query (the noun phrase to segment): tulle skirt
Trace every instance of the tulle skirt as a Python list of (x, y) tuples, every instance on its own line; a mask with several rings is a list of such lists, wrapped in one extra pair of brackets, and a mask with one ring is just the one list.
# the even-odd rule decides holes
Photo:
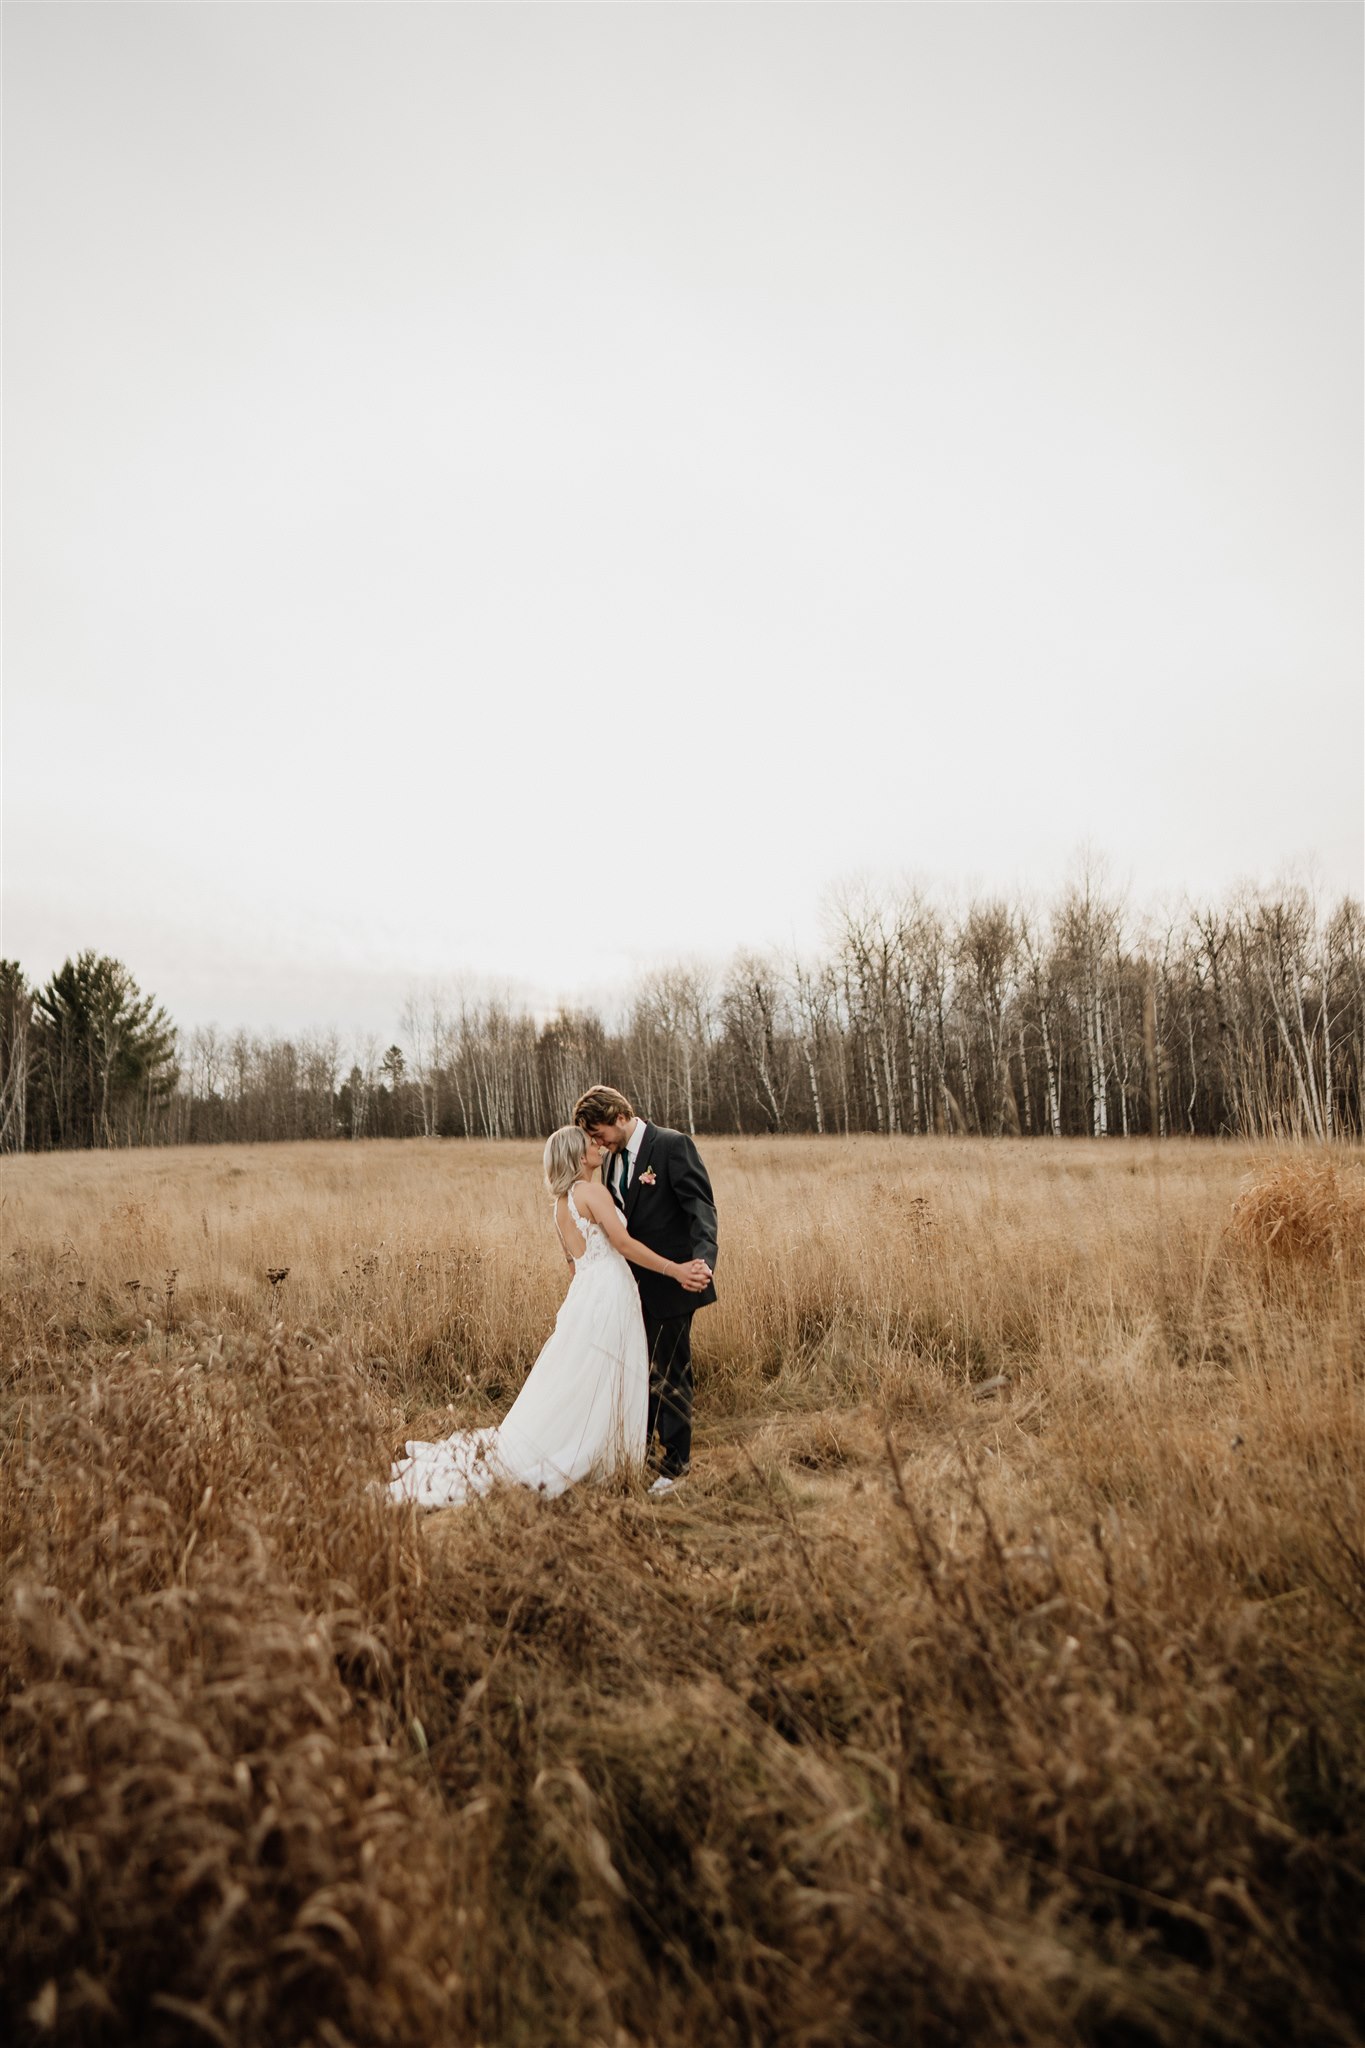
[(460, 1504), (484, 1494), (497, 1484), (516, 1484), (554, 1495), (587, 1476), (604, 1476), (645, 1458), (648, 1409), (648, 1357), (639, 1292), (626, 1260), (604, 1243), (595, 1257), (580, 1262), (549, 1337), (510, 1410), (498, 1427), (459, 1432), (440, 1442), (407, 1442), (406, 1455), (395, 1463), (388, 1489), (391, 1499), (435, 1507)]

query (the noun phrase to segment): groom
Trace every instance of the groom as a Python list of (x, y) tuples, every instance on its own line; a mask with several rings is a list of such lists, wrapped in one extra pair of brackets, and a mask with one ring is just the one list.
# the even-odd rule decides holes
[(640, 1292), (650, 1361), (649, 1442), (659, 1438), (658, 1475), (649, 1491), (655, 1495), (668, 1494), (687, 1472), (690, 1459), (693, 1380), (690, 1341), (691, 1315), (718, 1298), (711, 1275), (717, 1255), (717, 1219), (710, 1181), (691, 1137), (638, 1119), (625, 1095), (601, 1084), (585, 1093), (575, 1106), (572, 1120), (609, 1153), (603, 1164), (603, 1180), (622, 1211), (630, 1234), (652, 1250), (676, 1261), (702, 1260), (705, 1271), (693, 1281), (681, 1282), (632, 1266)]

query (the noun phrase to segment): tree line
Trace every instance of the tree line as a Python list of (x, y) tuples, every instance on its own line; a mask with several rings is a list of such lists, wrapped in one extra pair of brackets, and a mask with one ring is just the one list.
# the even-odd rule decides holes
[(1326, 1139), (1360, 1137), (1365, 1046), (1365, 907), (1349, 896), (1324, 914), (1303, 888), (1243, 893), (1218, 905), (1188, 904), (1169, 918), (1135, 917), (1087, 873), (1043, 910), (986, 897), (954, 910), (915, 887), (848, 889), (830, 907), (828, 944), (820, 957), (741, 952), (720, 969), (680, 964), (653, 972), (614, 1021), (588, 1008), (539, 1018), (517, 1000), (435, 988), (406, 1002), (393, 1044), (371, 1034), (347, 1043), (335, 1030), (282, 1038), (201, 1026), (182, 1033), (122, 964), (87, 951), (35, 988), (15, 961), (0, 961), (0, 1149), (386, 1136), (528, 1137), (546, 1134), (592, 1081), (611, 1080), (653, 1119), (692, 1131), (1029, 1135), (1293, 1135)]

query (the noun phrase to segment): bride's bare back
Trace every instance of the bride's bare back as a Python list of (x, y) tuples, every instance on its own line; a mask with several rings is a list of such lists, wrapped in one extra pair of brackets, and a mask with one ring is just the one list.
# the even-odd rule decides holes
[(586, 1251), (586, 1239), (576, 1225), (567, 1195), (562, 1195), (556, 1199), (554, 1207), (555, 1226), (561, 1245), (568, 1257), (575, 1261), (583, 1257)]

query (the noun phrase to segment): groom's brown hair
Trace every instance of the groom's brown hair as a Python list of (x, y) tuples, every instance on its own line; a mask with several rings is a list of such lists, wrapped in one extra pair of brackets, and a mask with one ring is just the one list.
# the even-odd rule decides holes
[(599, 1125), (611, 1125), (622, 1117), (631, 1118), (635, 1113), (629, 1100), (619, 1091), (599, 1083), (582, 1095), (574, 1107), (573, 1123), (584, 1130)]

